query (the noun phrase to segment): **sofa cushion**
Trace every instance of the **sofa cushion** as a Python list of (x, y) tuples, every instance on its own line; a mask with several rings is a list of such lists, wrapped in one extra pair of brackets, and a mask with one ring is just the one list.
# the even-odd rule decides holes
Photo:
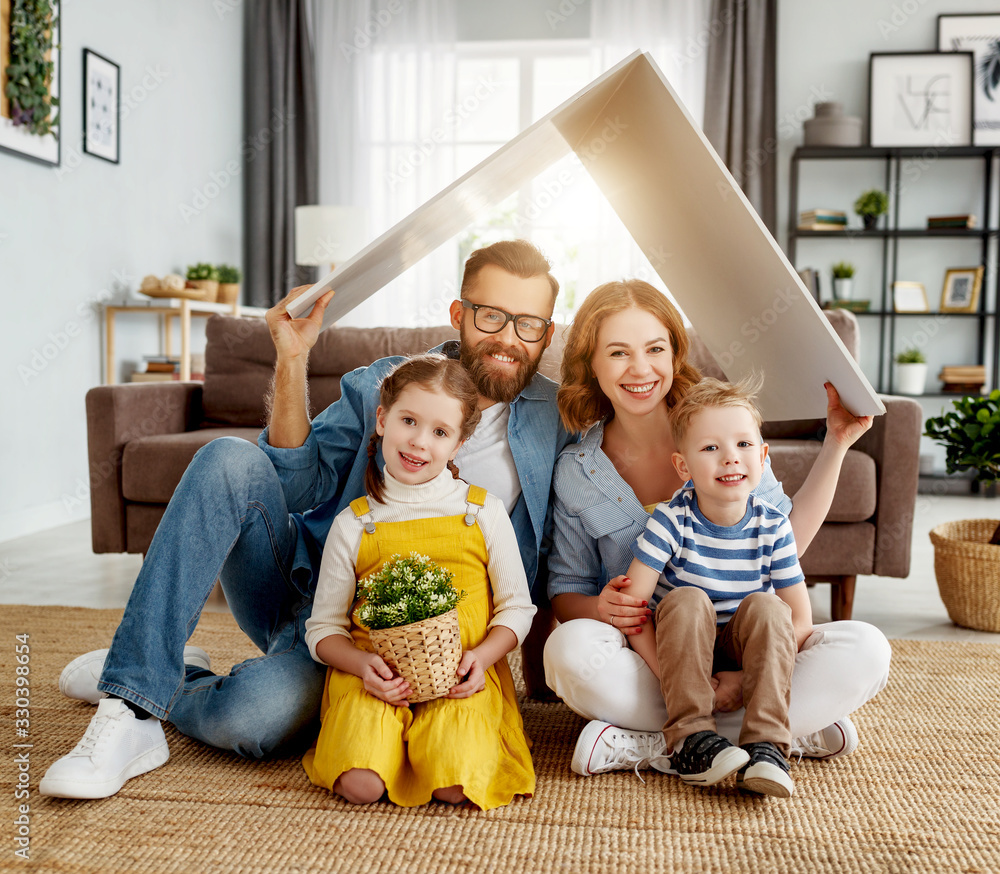
[[(877, 497), (877, 471), (874, 458), (860, 451), (851, 449), (846, 453), (834, 498), (827, 517), (827, 522), (860, 522), (869, 519), (875, 513)], [(801, 487), (818, 456), (821, 446), (819, 441), (784, 439), (769, 443), (769, 451), (775, 476), (781, 483), (786, 494), (792, 498)]]
[(197, 450), (216, 438), (226, 436), (236, 436), (256, 443), (260, 428), (207, 428), (194, 431), (144, 437), (129, 441), (125, 446), (122, 458), (122, 493), (125, 500), (148, 503), (165, 503), (169, 501), (177, 484)]
[[(264, 399), (270, 385), (275, 363), (275, 351), (266, 322), (260, 319), (237, 318), (219, 315), (211, 318), (207, 324), (206, 370), (203, 394), (203, 417), (206, 428), (222, 425), (262, 428), (265, 424)], [(416, 328), (360, 328), (335, 326), (321, 332), (315, 347), (311, 350), (309, 365), (310, 415), (314, 416), (340, 398), (340, 377), (360, 366), (391, 355), (422, 353), (459, 335), (451, 326)], [(556, 381), (562, 355), (564, 326), (557, 326), (553, 341), (543, 356), (540, 371)]]

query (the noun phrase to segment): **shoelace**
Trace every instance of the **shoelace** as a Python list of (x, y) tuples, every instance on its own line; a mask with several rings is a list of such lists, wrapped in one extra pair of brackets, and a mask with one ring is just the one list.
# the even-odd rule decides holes
[(95, 751), (97, 743), (101, 738), (108, 723), (113, 719), (118, 718), (113, 716), (95, 716), (87, 729), (83, 738), (69, 755), (75, 757), (89, 757), (93, 755)]
[(823, 744), (822, 739), (823, 732), (819, 731), (809, 735), (794, 739), (792, 743), (791, 755), (797, 755), (797, 761), (801, 762), (802, 758), (807, 755), (816, 755), (829, 754), (828, 748)]
[[(652, 761), (663, 757), (662, 737), (652, 733), (631, 732), (618, 729), (605, 734), (602, 739), (612, 749), (612, 755), (608, 757), (606, 765), (626, 766), (634, 763), (634, 772), (644, 785), (644, 780), (639, 772), (642, 767), (649, 765)], [(608, 766), (608, 770), (614, 769)]]

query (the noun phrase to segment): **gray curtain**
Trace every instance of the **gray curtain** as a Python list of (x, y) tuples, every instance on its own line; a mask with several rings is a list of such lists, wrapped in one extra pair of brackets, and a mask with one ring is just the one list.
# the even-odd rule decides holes
[(294, 265), (294, 210), (297, 205), (318, 203), (318, 148), (316, 87), (313, 58), (304, 0), (248, 0), (245, 15), (244, 87), (244, 228), (245, 302), (257, 306), (271, 306), (295, 286), (313, 282), (314, 269)]
[(704, 132), (726, 164), (768, 228), (774, 233), (776, 222), (776, 172), (777, 150), (776, 125), (776, 0), (713, 0), (711, 18), (713, 35), (708, 48)]

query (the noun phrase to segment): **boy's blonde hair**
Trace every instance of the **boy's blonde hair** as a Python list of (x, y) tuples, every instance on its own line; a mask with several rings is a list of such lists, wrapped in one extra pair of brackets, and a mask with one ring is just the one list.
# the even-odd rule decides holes
[(691, 387), (670, 411), (670, 422), (675, 445), (679, 449), (695, 414), (706, 408), (713, 407), (733, 408), (740, 407), (747, 409), (751, 414), (758, 430), (762, 428), (763, 420), (755, 401), (763, 384), (763, 376), (755, 373), (747, 376), (736, 383), (729, 383), (707, 376)]

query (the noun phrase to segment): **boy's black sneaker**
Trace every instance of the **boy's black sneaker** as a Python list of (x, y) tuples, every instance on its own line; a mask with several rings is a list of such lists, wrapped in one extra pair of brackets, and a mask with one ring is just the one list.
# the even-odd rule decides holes
[(681, 749), (670, 754), (671, 767), (684, 782), (694, 785), (707, 786), (717, 784), (736, 772), (749, 761), (748, 753), (714, 732), (706, 730), (692, 734), (686, 738)]
[(769, 742), (756, 742), (742, 745), (742, 749), (748, 753), (750, 762), (738, 772), (737, 783), (739, 788), (760, 794), (786, 798), (793, 794), (794, 786), (789, 774), (789, 764), (774, 744)]

